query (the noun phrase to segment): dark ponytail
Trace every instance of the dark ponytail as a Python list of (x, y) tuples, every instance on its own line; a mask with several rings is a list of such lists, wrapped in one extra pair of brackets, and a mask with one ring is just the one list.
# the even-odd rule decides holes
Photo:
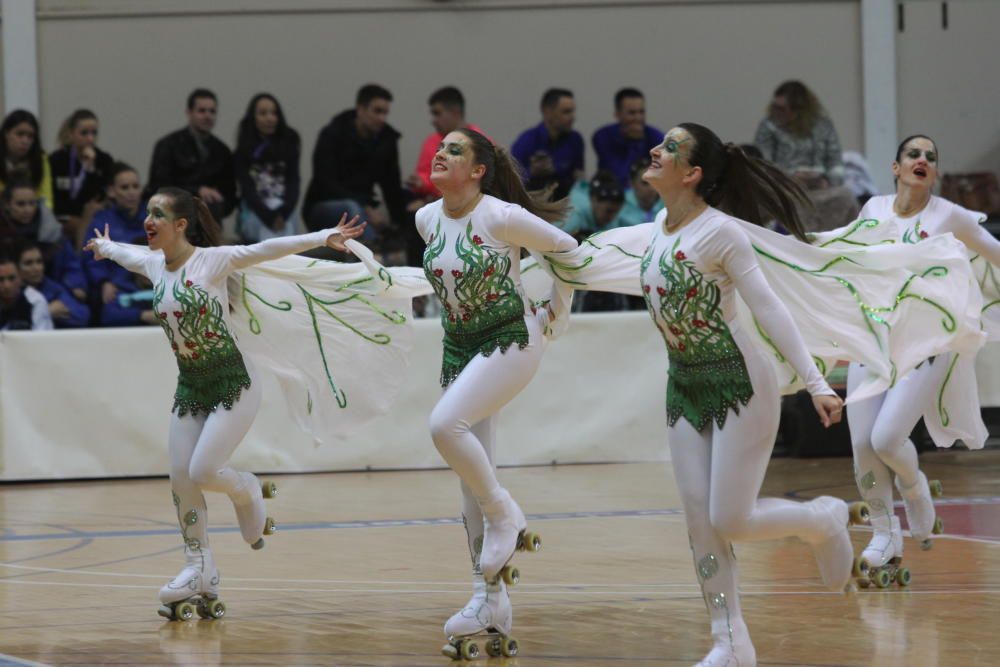
[(506, 150), (494, 144), (482, 134), (469, 128), (461, 128), (457, 130), (469, 139), (472, 145), (475, 164), (483, 164), (486, 169), (480, 187), (482, 192), (508, 202), (520, 205), (531, 213), (549, 222), (563, 220), (568, 216), (569, 202), (566, 198), (556, 201), (547, 201), (552, 190), (545, 190), (530, 192), (525, 189), (520, 171), (517, 164)]
[(186, 239), (193, 245), (199, 247), (211, 247), (221, 245), (221, 229), (219, 224), (214, 218), (204, 201), (179, 188), (173, 187), (162, 187), (156, 193), (171, 198), (173, 216), (175, 220), (182, 218), (186, 219), (188, 223), (185, 232)]
[(702, 178), (695, 191), (707, 203), (735, 217), (760, 225), (775, 219), (802, 241), (809, 242), (798, 211), (799, 206), (812, 206), (809, 198), (800, 186), (777, 167), (765, 160), (748, 156), (740, 147), (732, 143), (723, 144), (716, 134), (704, 126), (692, 123), (684, 123), (677, 126), (688, 132), (695, 141), (688, 158), (689, 165), (702, 168)]

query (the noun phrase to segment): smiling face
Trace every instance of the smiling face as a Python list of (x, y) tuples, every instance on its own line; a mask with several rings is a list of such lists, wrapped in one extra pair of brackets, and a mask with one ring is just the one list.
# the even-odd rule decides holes
[(41, 252), (38, 248), (30, 248), (22, 252), (18, 264), (19, 273), (23, 282), (28, 285), (34, 287), (40, 286), (44, 279), (44, 264)]
[(172, 200), (168, 195), (156, 194), (150, 200), (148, 206), (148, 213), (144, 226), (149, 247), (153, 250), (163, 250), (166, 254), (171, 254), (173, 248), (184, 240), (187, 223), (186, 219), (175, 219), (172, 208)]
[(471, 140), (461, 132), (451, 132), (445, 136), (433, 158), (430, 179), (441, 190), (454, 189), (470, 182), (481, 180), (485, 172), (485, 167), (480, 164), (476, 164)]
[(650, 150), (651, 163), (642, 178), (660, 193), (671, 190), (681, 185), (683, 180), (691, 175), (693, 170), (701, 170), (697, 167), (692, 168), (688, 160), (694, 144), (694, 138), (685, 130), (676, 126), (665, 134), (663, 143)]
[(899, 185), (917, 189), (930, 190), (936, 181), (938, 174), (938, 158), (936, 146), (931, 140), (924, 137), (916, 137), (908, 142), (904, 146), (898, 161), (894, 161), (892, 165), (893, 174), (898, 180)]
[(615, 116), (620, 125), (623, 135), (631, 139), (638, 139), (643, 137), (645, 130), (645, 114), (646, 114), (644, 97), (626, 97), (621, 100), (620, 106), (615, 110)]

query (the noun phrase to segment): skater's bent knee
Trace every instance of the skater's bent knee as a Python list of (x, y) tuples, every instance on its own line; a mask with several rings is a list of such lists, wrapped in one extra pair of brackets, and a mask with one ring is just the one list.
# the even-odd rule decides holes
[(219, 470), (216, 466), (198, 465), (192, 463), (188, 471), (188, 475), (192, 482), (201, 487), (208, 487), (213, 485), (219, 477)]
[(749, 514), (735, 508), (728, 508), (726, 509), (717, 511), (713, 509), (710, 513), (710, 521), (713, 528), (719, 537), (727, 541), (739, 541), (748, 531), (751, 522)]
[(470, 425), (466, 422), (450, 414), (443, 410), (433, 410), (429, 419), (429, 427), (431, 436), (433, 441), (440, 451), (443, 448), (449, 448), (454, 441), (465, 433), (470, 432)]

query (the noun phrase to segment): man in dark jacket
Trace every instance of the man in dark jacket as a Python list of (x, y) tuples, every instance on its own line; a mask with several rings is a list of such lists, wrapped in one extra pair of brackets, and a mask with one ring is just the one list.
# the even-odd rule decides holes
[[(398, 149), (400, 134), (386, 122), (392, 100), (391, 92), (378, 85), (369, 83), (358, 91), (355, 108), (342, 111), (321, 131), (314, 150), (312, 161), (313, 172), (303, 204), (303, 216), (309, 229), (316, 230), (335, 226), (342, 214), (359, 215), (370, 223), (369, 229), (379, 230), (381, 236), (402, 236), (397, 233), (399, 226), (405, 223), (405, 202), (401, 182)], [(391, 219), (386, 221), (379, 211), (373, 188), (375, 184), (379, 185)]]
[(169, 186), (181, 188), (204, 200), (214, 216), (220, 221), (231, 213), (236, 203), (236, 186), (232, 153), (224, 143), (212, 134), (217, 114), (217, 98), (211, 90), (198, 88), (188, 96), (187, 105), (188, 126), (167, 135), (157, 142), (154, 150), (145, 197), (149, 199), (160, 187)]

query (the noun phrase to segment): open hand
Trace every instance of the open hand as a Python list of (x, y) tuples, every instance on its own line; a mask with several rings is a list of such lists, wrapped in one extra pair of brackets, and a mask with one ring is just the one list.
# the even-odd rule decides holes
[(340, 223), (331, 231), (336, 232), (329, 235), (326, 240), (326, 246), (342, 252), (351, 252), (345, 245), (345, 241), (359, 237), (363, 232), (368, 222), (361, 222), (359, 216), (355, 216), (348, 221), (346, 213), (341, 217)]
[(843, 406), (843, 401), (838, 396), (832, 395), (818, 395), (812, 397), (815, 408), (824, 427), (828, 427), (841, 421)]
[(101, 260), (107, 258), (98, 251), (100, 250), (96, 240), (104, 240), (111, 241), (109, 233), (109, 227), (106, 223), (103, 234), (97, 229), (94, 230), (95, 238), (90, 239), (84, 247), (85, 251), (93, 252), (95, 260)]

